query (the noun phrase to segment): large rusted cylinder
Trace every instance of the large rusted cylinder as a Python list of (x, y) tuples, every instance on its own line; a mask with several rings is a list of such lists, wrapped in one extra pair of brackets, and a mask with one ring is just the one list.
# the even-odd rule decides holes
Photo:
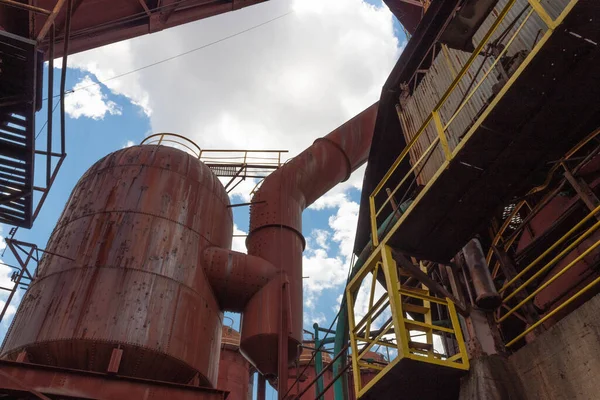
[(316, 140), (314, 144), (267, 177), (253, 198), (250, 214), (250, 232), (246, 242), (249, 254), (260, 257), (270, 262), (289, 282), (286, 298), (282, 300), (280, 277), (276, 276), (249, 301), (244, 311), (241, 348), (244, 353), (263, 375), (272, 376), (277, 375), (279, 355), (278, 338), (281, 328), (282, 307), (288, 308), (287, 331), (282, 333), (287, 336), (288, 359), (290, 363), (299, 356), (298, 346), (302, 341), (303, 312), (302, 289), (302, 253), (305, 243), (302, 234), (302, 211), (337, 184), (349, 178), (352, 172), (367, 161), (377, 113), (377, 103), (324, 137)]
[(228, 400), (252, 400), (253, 392), (253, 373), (251, 364), (246, 360), (239, 350), (240, 338), (240, 333), (230, 327), (224, 327), (222, 336), (218, 382), (217, 389), (229, 391)]
[(24, 350), (30, 362), (79, 369), (106, 372), (113, 349), (119, 347), (123, 352), (117, 374), (167, 381), (186, 383), (198, 377), (200, 384), (214, 386), (217, 379), (222, 321), (222, 315), (203, 270), (202, 253), (209, 246), (230, 248), (232, 235), (232, 216), (226, 191), (211, 170), (195, 158), (175, 148), (147, 145), (132, 147), (112, 153), (95, 164), (78, 182), (48, 242), (47, 253), (40, 262), (38, 276), (23, 299), (1, 352), (1, 358), (14, 359)]
[(475, 302), (477, 306), (485, 310), (492, 310), (498, 307), (501, 303), (501, 298), (496, 289), (486, 261), (485, 255), (478, 239), (471, 239), (463, 249), (463, 253), (465, 258), (465, 263), (471, 277), (476, 296)]

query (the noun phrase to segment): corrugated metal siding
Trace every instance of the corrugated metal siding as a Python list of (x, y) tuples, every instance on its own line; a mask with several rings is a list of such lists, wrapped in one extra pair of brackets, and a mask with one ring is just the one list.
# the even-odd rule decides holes
[[(427, 73), (399, 113), (404, 135), (407, 142), (415, 135), (434, 108), (455, 77), (454, 73), (460, 71), (470, 57), (470, 53), (449, 49), (448, 53), (449, 61), (441, 51)], [(492, 71), (463, 108), (445, 132), (451, 150), (457, 146), (461, 137), (469, 128), (493, 95), (493, 87), (499, 82), (497, 78), (498, 72)], [(467, 93), (479, 83), (486, 71), (490, 69), (494, 61), (492, 57), (485, 59), (481, 55), (474, 62), (440, 110), (441, 121), (445, 124), (456, 110)], [(530, 50), (546, 30), (546, 26), (534, 12), (530, 17), (509, 48), (507, 54), (511, 56), (522, 50)], [(519, 15), (527, 5), (527, 0), (517, 0), (492, 37), (492, 41), (499, 37), (504, 31), (509, 30), (502, 43), (507, 43), (527, 14), (529, 9)], [(418, 175), (417, 180), (418, 184), (423, 185), (427, 183), (443, 163), (445, 158), (441, 145), (437, 144), (426, 164), (417, 168)], [(438, 136), (432, 121), (409, 152), (411, 163), (415, 163)], [(500, 0), (494, 9), (476, 33), (473, 40), (475, 44), (481, 41), (509, 0)], [(569, 0), (542, 0), (541, 2), (552, 18), (556, 18), (568, 4)], [(475, 82), (471, 83), (483, 61), (484, 65), (479, 73)], [(514, 25), (510, 26), (515, 21)]]

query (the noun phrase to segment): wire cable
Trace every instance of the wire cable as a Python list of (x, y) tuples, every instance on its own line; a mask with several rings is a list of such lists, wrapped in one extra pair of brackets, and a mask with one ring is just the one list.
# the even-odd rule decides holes
[[(135, 69), (114, 76), (101, 81), (95, 82), (89, 85), (83, 86), (76, 89), (72, 89), (64, 92), (65, 96), (67, 94), (73, 93), (78, 90), (82, 90), (90, 87), (97, 86), (116, 79), (127, 76), (152, 67), (171, 61), (178, 58), (204, 49), (254, 30), (294, 13), (293, 10), (243, 30), (206, 44), (186, 51), (170, 57), (157, 61)], [(56, 94), (54, 98), (62, 96), (60, 94)]]

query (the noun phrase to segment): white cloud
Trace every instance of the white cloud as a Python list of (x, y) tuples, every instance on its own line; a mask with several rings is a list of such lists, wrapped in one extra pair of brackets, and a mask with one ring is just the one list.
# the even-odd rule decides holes
[(121, 109), (115, 102), (108, 100), (106, 95), (102, 93), (101, 86), (95, 84), (90, 76), (86, 75), (82, 80), (75, 85), (74, 92), (65, 96), (65, 112), (72, 118), (87, 117), (96, 120), (103, 119), (106, 114), (115, 115), (121, 115)]
[[(244, 236), (234, 236), (232, 240), (232, 250), (237, 251), (243, 253), (247, 253), (247, 249), (245, 243), (246, 237)], [(247, 235), (247, 232), (244, 231), (240, 229), (234, 223), (233, 231), (233, 235)]]
[[(230, 184), (229, 191), (230, 189), (229, 195), (231, 203), (234, 204), (237, 202), (250, 202), (252, 197), (252, 192), (257, 186), (258, 180), (253, 178), (248, 178), (240, 182), (237, 177), (234, 182)], [(231, 178), (227, 177), (221, 177), (220, 180), (225, 186), (229, 182)]]
[(129, 140), (122, 146), (123, 150), (125, 148), (131, 147), (137, 144), (134, 141), (130, 140)]
[[(102, 48), (70, 56), (70, 65), (94, 73), (113, 92), (126, 95), (150, 114), (152, 132), (177, 132), (195, 140), (202, 148), (272, 148), (289, 149), (291, 157), (373, 103), (379, 96), (381, 87), (399, 54), (400, 48), (394, 33), (391, 13), (384, 7), (377, 8), (360, 0), (273, 0), (265, 3)], [(290, 11), (294, 13), (261, 27), (204, 49), (114, 80), (107, 79), (201, 46), (256, 25)]]

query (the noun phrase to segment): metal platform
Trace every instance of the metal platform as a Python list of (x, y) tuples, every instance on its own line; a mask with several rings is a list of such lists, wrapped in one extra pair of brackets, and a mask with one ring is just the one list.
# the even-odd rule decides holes
[(41, 58), (37, 57), (36, 42), (5, 32), (0, 32), (0, 64), (2, 69), (0, 75), (0, 222), (23, 227), (30, 227), (32, 222), (34, 149), (34, 121), (38, 98), (37, 68), (41, 67)]
[(392, 229), (383, 242), (397, 249), (420, 258), (443, 262), (452, 258), (469, 239), (475, 235), (501, 206), (531, 185), (537, 173), (548, 169), (548, 163), (559, 158), (600, 124), (600, 105), (594, 100), (600, 97), (600, 70), (597, 66), (600, 60), (600, 25), (596, 22), (600, 14), (600, 3), (593, 0), (581, 0), (573, 3), (572, 8), (548, 36), (540, 41), (538, 48), (530, 54), (528, 58), (473, 125), (439, 170), (416, 197), (409, 208)]

